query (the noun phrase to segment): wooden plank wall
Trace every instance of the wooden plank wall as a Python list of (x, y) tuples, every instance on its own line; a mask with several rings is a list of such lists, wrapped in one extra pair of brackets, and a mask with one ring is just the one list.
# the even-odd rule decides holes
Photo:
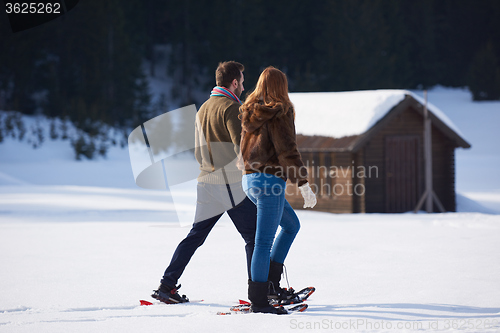
[(365, 200), (366, 186), (365, 181), (369, 174), (369, 170), (364, 170), (364, 177), (360, 174), (361, 170), (360, 168), (364, 168), (364, 149), (361, 149), (358, 153), (353, 155), (354, 156), (355, 168), (356, 172), (353, 178), (353, 213), (362, 213), (366, 212), (365, 204)]
[[(453, 142), (443, 135), (440, 131), (433, 127), (432, 131), (433, 169), (433, 185), (434, 191), (440, 200), (446, 210), (452, 212), (456, 211), (455, 181), (455, 149), (456, 147)], [(439, 210), (434, 203), (434, 212), (439, 212)]]
[[(308, 166), (309, 180), (311, 187), (316, 194), (318, 202), (313, 210), (337, 213), (351, 213), (354, 211), (353, 200), (353, 183), (352, 174), (353, 158), (351, 153), (308, 152), (306, 153), (301, 153), (303, 161)], [(286, 198), (294, 209), (302, 209), (303, 205), (303, 199), (298, 189), (295, 185), (287, 182)], [(338, 168), (335, 169), (329, 168), (334, 165)], [(359, 207), (363, 206), (359, 203)]]
[(419, 150), (420, 144), (420, 136), (416, 135), (398, 135), (396, 136), (386, 136), (385, 149), (385, 159), (386, 181), (385, 185), (386, 199), (386, 212), (401, 212), (412, 211), (415, 207), (419, 199), (418, 176), (420, 161), (422, 154)]
[[(420, 137), (419, 151), (423, 154), (423, 117), (410, 106), (398, 115), (378, 133), (359, 151), (355, 154), (348, 152), (343, 153), (307, 152), (301, 153), (303, 161), (309, 166), (309, 182), (317, 193), (318, 203), (314, 210), (339, 213), (368, 212), (366, 213), (386, 212), (386, 195), (385, 140), (387, 136), (400, 135), (415, 135)], [(455, 151), (456, 145), (433, 126), (432, 130), (433, 174), (434, 190), (447, 211), (456, 211), (455, 188)], [(298, 188), (288, 181), (286, 198), (294, 209), (302, 209), (303, 199)], [(424, 159), (422, 154), (419, 162), (417, 183), (419, 188), (418, 199), (422, 194), (425, 188), (424, 179)], [(365, 190), (362, 196), (355, 196), (354, 189), (359, 183)], [(366, 178), (357, 178), (358, 167), (364, 167), (366, 174)], [(330, 175), (331, 166), (336, 166), (339, 172), (334, 175)]]
[[(420, 150), (423, 155), (423, 117), (410, 107), (399, 115), (373, 138), (365, 147), (365, 167), (374, 166), (378, 166), (379, 178), (367, 178), (365, 181), (366, 190), (365, 201), (366, 212), (386, 212), (385, 197), (385, 176), (386, 176), (384, 144), (386, 136), (395, 135), (417, 135), (421, 137)], [(455, 176), (454, 153), (456, 145), (433, 126), (432, 131), (433, 167), (433, 176), (434, 190), (440, 199), (447, 211), (455, 211)], [(418, 195), (419, 199), (425, 189), (424, 178), (424, 159), (422, 155), (419, 167), (419, 177), (418, 181), (420, 192)]]
[[(388, 125), (375, 135), (365, 147), (365, 168), (376, 167), (378, 171), (378, 177), (372, 175), (372, 177), (365, 179), (366, 192), (365, 197), (365, 205), (367, 213), (386, 212), (386, 197), (385, 186), (386, 182), (385, 153), (385, 140), (386, 136), (399, 135), (414, 135), (422, 137), (423, 129), (423, 117), (419, 115), (416, 111), (410, 107), (403, 111), (391, 121)], [(417, 182), (420, 189), (424, 188), (423, 158), (422, 157), (419, 168), (419, 178)], [(421, 138), (419, 150), (423, 152), (423, 141)]]

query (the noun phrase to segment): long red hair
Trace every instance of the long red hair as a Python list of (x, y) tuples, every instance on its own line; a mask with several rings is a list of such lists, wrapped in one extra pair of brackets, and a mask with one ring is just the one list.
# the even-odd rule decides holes
[(293, 105), (289, 99), (288, 90), (288, 84), (286, 75), (282, 71), (272, 66), (268, 66), (261, 74), (257, 82), (255, 90), (247, 97), (244, 103), (241, 107), (244, 119), (248, 116), (248, 112), (262, 107), (270, 109), (280, 110), (277, 116), (279, 117), (289, 112), (293, 112)]

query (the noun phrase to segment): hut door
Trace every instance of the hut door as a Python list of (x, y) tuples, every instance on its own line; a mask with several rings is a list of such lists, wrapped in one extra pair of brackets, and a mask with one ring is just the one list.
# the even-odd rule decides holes
[(419, 172), (419, 136), (387, 136), (385, 144), (386, 189), (386, 212), (393, 213), (410, 211), (414, 209), (417, 203), (418, 198)]

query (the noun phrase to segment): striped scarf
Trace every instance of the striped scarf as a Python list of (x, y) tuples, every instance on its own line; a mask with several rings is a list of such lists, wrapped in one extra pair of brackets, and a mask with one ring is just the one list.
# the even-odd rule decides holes
[(217, 86), (212, 89), (210, 96), (224, 96), (229, 98), (235, 101), (240, 104), (242, 104), (242, 103), (238, 97), (232, 92), (225, 88), (223, 87)]

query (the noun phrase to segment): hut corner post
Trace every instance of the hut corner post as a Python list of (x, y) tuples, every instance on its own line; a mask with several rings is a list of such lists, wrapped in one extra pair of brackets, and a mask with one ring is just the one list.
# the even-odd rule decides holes
[(442, 204), (437, 196), (433, 190), (432, 169), (432, 133), (431, 120), (428, 114), (427, 101), (427, 90), (424, 90), (424, 97), (425, 101), (424, 106), (424, 149), (425, 171), (425, 190), (414, 211), (414, 213), (418, 213), (425, 200), (426, 206), (426, 213), (433, 213), (433, 202), (435, 202), (441, 212), (446, 212)]

